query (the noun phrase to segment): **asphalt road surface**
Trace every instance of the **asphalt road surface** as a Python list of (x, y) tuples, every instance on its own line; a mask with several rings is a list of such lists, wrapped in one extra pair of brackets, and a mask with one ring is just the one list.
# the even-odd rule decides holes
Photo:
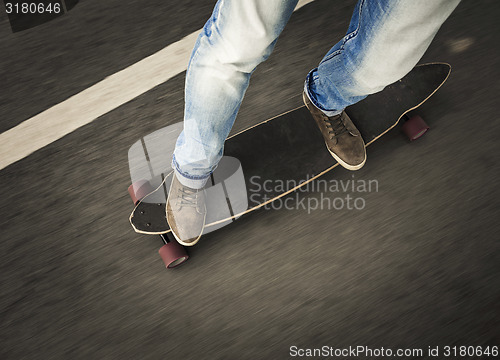
[[(445, 346), (500, 347), (499, 124), (498, 118), (500, 5), (497, 0), (464, 1), (445, 23), (421, 62), (446, 61), (454, 68), (446, 85), (418, 111), (432, 128), (423, 138), (411, 144), (396, 129), (369, 148), (367, 164), (356, 174), (338, 168), (321, 178), (325, 180), (377, 180), (379, 191), (324, 193), (315, 189), (290, 195), (307, 201), (350, 196), (363, 199), (363, 209), (298, 209), (259, 210), (206, 237), (190, 251), (191, 259), (175, 270), (166, 270), (156, 252), (161, 245), (157, 238), (134, 233), (127, 220), (132, 206), (126, 190), (130, 181), (127, 159), (128, 148), (142, 136), (181, 120), (185, 71), (0, 171), (0, 359), (288, 359), (302, 351), (324, 346), (339, 349), (361, 346), (377, 350), (422, 349), (423, 353), (399, 358), (429, 358), (428, 347), (439, 348), (439, 358), (445, 358)], [(4, 132), (201, 28), (211, 12), (215, 1), (110, 1), (82, 0), (67, 15), (24, 32), (11, 34), (6, 15), (0, 16), (0, 132)], [(233, 131), (237, 131), (300, 105), (304, 76), (345, 32), (355, 1), (316, 0), (295, 12), (269, 60), (256, 70)], [(19, 137), (28, 144), (34, 139)]]

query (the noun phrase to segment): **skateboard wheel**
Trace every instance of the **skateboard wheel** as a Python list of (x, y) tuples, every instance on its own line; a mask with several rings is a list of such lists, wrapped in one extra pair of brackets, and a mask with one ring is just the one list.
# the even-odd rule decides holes
[(158, 252), (162, 259), (167, 269), (168, 268), (173, 268), (181, 264), (186, 261), (189, 257), (184, 247), (176, 241), (171, 241), (160, 248)]
[(134, 204), (136, 204), (143, 198), (154, 190), (148, 180), (140, 180), (136, 182), (129, 186), (128, 191), (129, 194)]
[(421, 117), (416, 115), (407, 120), (402, 126), (402, 130), (407, 136), (411, 142), (419, 138), (425, 134), (429, 128), (429, 127)]

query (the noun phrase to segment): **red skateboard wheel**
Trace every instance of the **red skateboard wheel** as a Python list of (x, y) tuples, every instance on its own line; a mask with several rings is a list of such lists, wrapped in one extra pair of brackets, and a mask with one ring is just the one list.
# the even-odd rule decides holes
[(429, 127), (421, 117), (416, 115), (409, 119), (404, 123), (402, 127), (402, 131), (406, 134), (410, 141), (413, 141), (419, 138), (425, 134), (429, 128)]
[(152, 192), (154, 190), (148, 180), (140, 180), (136, 182), (129, 186), (128, 191), (129, 194), (134, 204), (136, 204), (146, 196)]
[(186, 261), (189, 257), (184, 247), (175, 241), (171, 241), (160, 248), (158, 252), (167, 268), (173, 268), (181, 264)]

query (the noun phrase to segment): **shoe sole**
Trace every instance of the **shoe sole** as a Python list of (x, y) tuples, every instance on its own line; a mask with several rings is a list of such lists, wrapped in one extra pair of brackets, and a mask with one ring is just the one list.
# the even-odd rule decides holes
[[(171, 232), (178, 243), (184, 246), (192, 246), (196, 245), (199, 241), (203, 233), (205, 226), (205, 224), (197, 238), (193, 241), (189, 242), (186, 242), (180, 239), (171, 227)], [(206, 221), (206, 214), (205, 212), (204, 221), (204, 225)], [(167, 222), (168, 224), (168, 220), (167, 218)], [(168, 198), (167, 201), (168, 203)]]
[(362, 163), (361, 163), (357, 165), (351, 165), (345, 162), (329, 149), (329, 148), (325, 141), (325, 143), (326, 147), (329, 152), (336, 161), (343, 167), (349, 170), (353, 170), (352, 171), (361, 169), (365, 164), (366, 162), (366, 150), (365, 153), (365, 157)]
[(202, 230), (202, 233), (193, 241), (188, 243), (183, 241), (177, 236), (173, 230), (172, 228), (171, 231), (174, 237), (178, 243), (184, 246), (192, 246), (196, 245), (199, 241), (203, 232), (204, 227)]
[[(329, 149), (328, 145), (325, 140), (325, 145), (327, 149), (334, 159), (343, 167), (349, 170), (358, 170), (362, 168), (365, 165), (366, 161), (366, 146), (365, 149), (365, 156), (363, 162), (359, 164), (355, 165), (351, 165), (342, 160), (341, 158)], [(304, 104), (309, 111), (311, 111), (307, 103), (306, 98), (307, 95), (303, 91), (303, 100)]]

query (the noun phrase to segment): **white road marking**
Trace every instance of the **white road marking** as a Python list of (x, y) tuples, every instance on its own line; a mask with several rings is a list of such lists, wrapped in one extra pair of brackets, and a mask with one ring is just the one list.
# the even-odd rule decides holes
[[(200, 29), (150, 56), (106, 78), (98, 83), (10, 129), (0, 135), (0, 170), (57, 140), (142, 94), (163, 83), (182, 72), (186, 70), (189, 57)], [(300, 0), (295, 9), (296, 10), (315, 0)]]

